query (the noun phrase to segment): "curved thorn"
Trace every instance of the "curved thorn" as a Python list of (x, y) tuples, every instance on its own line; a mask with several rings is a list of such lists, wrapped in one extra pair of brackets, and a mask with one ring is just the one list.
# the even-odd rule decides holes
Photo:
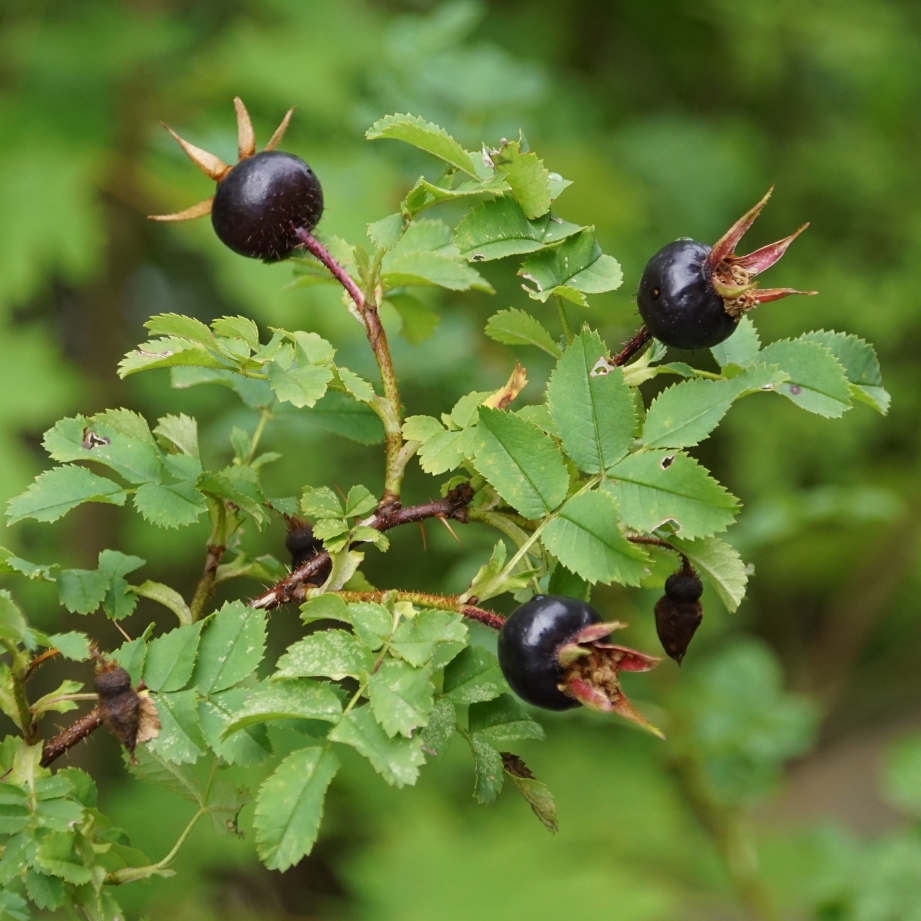
[(707, 257), (707, 264), (712, 271), (727, 256), (733, 253), (736, 246), (747, 231), (752, 225), (769, 199), (774, 189), (773, 184), (764, 197), (738, 220), (714, 245)]
[(188, 208), (180, 212), (163, 215), (149, 215), (147, 219), (160, 222), (173, 222), (191, 220), (205, 216), (211, 213), (213, 196)]
[(809, 226), (808, 221), (794, 233), (784, 239), (760, 248), (747, 255), (733, 258), (732, 262), (746, 270), (753, 276), (759, 274), (769, 268), (779, 260), (793, 241)]
[(256, 151), (255, 135), (251, 120), (247, 110), (240, 97), (235, 97), (234, 101), (238, 130), (238, 155), (240, 160), (253, 156)]
[(225, 164), (216, 156), (186, 141), (182, 138), (166, 124), (161, 122), (165, 128), (180, 145), (185, 153), (199, 169), (215, 181), (220, 181), (232, 167)]
[(287, 129), (296, 107), (292, 107), (286, 114), (279, 126), (273, 134), (269, 141), (264, 148), (266, 151), (275, 149), (281, 141)]

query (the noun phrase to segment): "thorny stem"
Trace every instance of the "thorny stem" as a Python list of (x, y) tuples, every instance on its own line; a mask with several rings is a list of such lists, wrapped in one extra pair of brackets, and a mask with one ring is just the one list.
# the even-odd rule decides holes
[(637, 354), (642, 351), (647, 344), (653, 339), (652, 335), (646, 327), (642, 326), (633, 338), (626, 343), (620, 352), (610, 358), (610, 364), (616, 367), (622, 366)]
[(654, 546), (680, 553), (676, 548), (666, 541), (659, 538), (637, 535), (626, 535), (626, 539), (633, 543)]
[[(451, 518), (463, 522), (468, 520), (466, 505), (472, 500), (474, 493), (469, 484), (463, 483), (451, 490), (445, 498), (404, 508), (382, 505), (373, 515), (360, 523), (383, 532), (398, 526), (435, 517)], [(289, 601), (301, 601), (304, 597), (303, 585), (330, 562), (329, 552), (324, 550), (311, 558), (287, 577), (249, 603), (250, 607), (268, 609)], [(358, 542), (352, 546), (361, 546)]]
[(407, 458), (400, 464), (403, 441), (400, 429), (402, 424), (400, 396), (385, 331), (381, 322), (377, 303), (366, 298), (349, 274), (314, 236), (302, 228), (297, 230), (296, 234), (307, 250), (325, 266), (351, 297), (361, 318), (378, 366), (388, 412), (382, 412), (383, 407), (371, 403), (384, 425), (386, 462), (384, 490), (382, 497), (382, 504), (394, 504), (399, 502), (400, 491)]
[(756, 921), (782, 921), (782, 917), (759, 873), (757, 851), (752, 831), (741, 810), (724, 806), (713, 801), (701, 776), (699, 767), (690, 757), (682, 756), (672, 763), (691, 808), (710, 836), (720, 855), (740, 899)]
[(93, 732), (103, 723), (98, 709), (94, 708), (47, 742), (44, 746), (40, 763), (41, 767), (48, 767), (51, 763)]
[(213, 592), (217, 569), (226, 550), (227, 509), (224, 500), (209, 498), (208, 503), (212, 526), (207, 545), (205, 567), (197, 585), (190, 604), (191, 622), (196, 622), (202, 615)]
[(23, 681), (28, 681), (31, 676), (38, 667), (51, 658), (60, 655), (60, 651), (56, 648), (52, 647), (35, 657), (29, 664), (23, 676)]
[(340, 591), (334, 593), (347, 602), (367, 602), (382, 603), (389, 599), (397, 601), (407, 601), (419, 606), (454, 611), (469, 619), (476, 621), (495, 630), (500, 630), (506, 619), (494, 612), (468, 604), (461, 600), (461, 596), (451, 596), (395, 590), (372, 592)]

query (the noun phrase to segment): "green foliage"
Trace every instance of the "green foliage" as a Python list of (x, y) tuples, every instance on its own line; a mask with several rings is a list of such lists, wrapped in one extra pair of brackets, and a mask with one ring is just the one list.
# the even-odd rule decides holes
[[(284, 870), (311, 853), (342, 752), (362, 758), (392, 787), (414, 785), (427, 759), (446, 758), (458, 734), (479, 803), (493, 803), (509, 780), (549, 831), (557, 831), (556, 807), (548, 789), (507, 746), (542, 740), (545, 733), (509, 692), (495, 657), (463, 622), (464, 605), (499, 597), (499, 607), (548, 591), (589, 597), (592, 585), (652, 586), (682, 553), (731, 612), (743, 601), (749, 572), (735, 547), (717, 537), (733, 523), (740, 504), (687, 450), (709, 438), (741, 397), (772, 390), (818, 416), (840, 417), (856, 400), (885, 413), (890, 405), (873, 347), (850, 333), (814, 332), (765, 346), (749, 317), (713, 354), (720, 372), (694, 367), (709, 357), (663, 363), (666, 350), (655, 347), (624, 369), (608, 362), (623, 332), (602, 315), (573, 336), (565, 312), (618, 289), (624, 273), (598, 240), (643, 238), (618, 201), (623, 226), (590, 226), (556, 216), (556, 198), (570, 183), (550, 171), (522, 137), (470, 152), (444, 129), (414, 115), (390, 115), (374, 123), (367, 138), (398, 140), (438, 162), (440, 177), (415, 181), (397, 213), (368, 224), (365, 244), (353, 245), (331, 231), (363, 235), (366, 224), (331, 214), (326, 244), (373, 305), (396, 309), (408, 344), (434, 341), (397, 365), (408, 406), (453, 406), (448, 413), (403, 417), (335, 316), (352, 323), (318, 287), (330, 277), (312, 258), (297, 260), (295, 289), (323, 311), (258, 306), (267, 278), (209, 251), (205, 259), (229, 302), (242, 302), (271, 333), (266, 343), (255, 320), (234, 314), (210, 322), (162, 311), (146, 322), (151, 338), (121, 361), (121, 377), (167, 368), (176, 390), (216, 383), (211, 395), (194, 394), (202, 424), (186, 413), (146, 417), (125, 409), (63, 419), (45, 433), (44, 446), (55, 466), (9, 503), (9, 521), (52, 522), (87, 502), (124, 506), (129, 494), (144, 523), (175, 530), (177, 554), (185, 553), (185, 535), (208, 514), (207, 565), (195, 594), (144, 548), (158, 581), (128, 582), (145, 561), (111, 549), (101, 552), (96, 570), (31, 563), (3, 550), (0, 573), (18, 580), (31, 601), (32, 583), (53, 582), (65, 610), (122, 620), (134, 614), (140, 597), (168, 609), (180, 624), (173, 630), (141, 630), (111, 656), (147, 687), (161, 723), (157, 737), (139, 744), (134, 774), (183, 797), (219, 831), (234, 831), (248, 795), (225, 779), (228, 765), (258, 788), (253, 820), (257, 851), (268, 868)], [(113, 885), (172, 872), (132, 851), (95, 806), (79, 771), (39, 769), (40, 748), (8, 739), (0, 808), (2, 915), (27, 917), (26, 896), (40, 911), (66, 907), (92, 917), (118, 917)], [(676, 752), (715, 809), (741, 813), (775, 784), (784, 761), (806, 750), (813, 718), (805, 702), (784, 692), (775, 660), (761, 647), (736, 645), (702, 662), (663, 703), (674, 715)], [(340, 497), (331, 485), (353, 481), (306, 433), (317, 428), (368, 445), (388, 440), (388, 476), (398, 456), (431, 477), (458, 472), (448, 483), (427, 483), (427, 496), (469, 483), (469, 517), (501, 535), (463, 551), (467, 589), (452, 596), (373, 590), (358, 543), (388, 552), (390, 539), (367, 523), (380, 504), (374, 471)], [(457, 42), (476, 14), (463, 4), (443, 7), (392, 35), (392, 71), (369, 84), (429, 87), (435, 73), (445, 98), (476, 97), (481, 74), (500, 111), (527, 80), (498, 52), (480, 57)], [(277, 583), (285, 567), (253, 548), (269, 524), (305, 515), (332, 558), (333, 574), (323, 585), (308, 585), (301, 618), (308, 632), (276, 643), (264, 610), (246, 604), (251, 588), (211, 611), (211, 590), (243, 577)], [(498, 266), (485, 277), (473, 266), (517, 255), (530, 302), (493, 313), (484, 332), (501, 345), (536, 347), (555, 362), (547, 375), (539, 364), (530, 406), (512, 405), (523, 383), (455, 395), (479, 384), (464, 345), (482, 294), (514, 292)], [(84, 633), (42, 634), (4, 590), (0, 631), (11, 660), (0, 676), (0, 707), (26, 735), (30, 716), (21, 705), (32, 650), (54, 645), (67, 659), (86, 663), (92, 651)], [(858, 919), (868, 899), (890, 900), (893, 917), (908, 915), (912, 897), (893, 898), (891, 879), (916, 876), (917, 851), (902, 842), (873, 854), (873, 884), (834, 898)], [(366, 53), (316, 55), (332, 74), (315, 95), (313, 117), (334, 129), (348, 107), (337, 95), (360, 71), (336, 69), (386, 56), (382, 42), (357, 36)], [(25, 703), (33, 720), (75, 708), (82, 684), (69, 680)], [(636, 919), (665, 916), (658, 878), (649, 896), (619, 897), (619, 910)], [(594, 150), (580, 183), (604, 221), (598, 156)], [(894, 800), (912, 813), (910, 752), (891, 780)], [(71, 226), (92, 228), (93, 216), (55, 185)], [(639, 387), (663, 373), (684, 379), (657, 394)], [(577, 861), (575, 892), (584, 899), (596, 887)], [(564, 322), (558, 337), (544, 305), (553, 295)], [(62, 259), (58, 232), (33, 235)], [(292, 61), (310, 60), (300, 26)], [(473, 118), (478, 130), (497, 138), (502, 127)], [(236, 36), (255, 58), (261, 36)], [(626, 597), (595, 589), (598, 607)], [(362, 170), (348, 155), (341, 170), (350, 180)], [(278, 449), (258, 454), (264, 428)], [(471, 293), (468, 313), (455, 309), (459, 292)], [(656, 823), (644, 816), (628, 825), (641, 833)], [(276, 459), (286, 467), (278, 477), (263, 468)], [(444, 203), (443, 220), (419, 216)], [(287, 644), (273, 667), (263, 656)], [(60, 163), (46, 182), (63, 182)]]

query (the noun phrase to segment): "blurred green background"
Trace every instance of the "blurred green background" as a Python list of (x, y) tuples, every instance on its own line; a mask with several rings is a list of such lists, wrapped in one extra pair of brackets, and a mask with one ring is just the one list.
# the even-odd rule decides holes
[[(335, 341), (350, 368), (373, 375), (363, 338), (332, 289), (294, 289), (289, 265), (267, 267), (222, 249), (206, 221), (172, 227), (147, 223), (145, 214), (184, 209), (212, 189), (157, 124), (162, 118), (189, 140), (233, 162), (236, 143), (232, 96), (244, 97), (262, 144), (291, 104), (298, 108), (284, 146), (309, 161), (323, 181), (327, 207), (321, 230), (359, 241), (367, 223), (392, 212), (427, 161), (396, 144), (364, 141), (363, 132), (381, 114), (408, 111), (443, 125), (470, 148), (523, 131), (548, 166), (575, 182), (558, 204), (566, 219), (595, 224), (602, 247), (624, 264), (624, 288), (578, 313), (615, 346), (637, 327), (633, 293), (646, 258), (679, 235), (712, 242), (774, 182), (775, 197), (746, 242), (753, 248), (812, 222), (768, 283), (818, 289), (820, 296), (766, 305), (753, 316), (765, 342), (821, 327), (851, 331), (876, 343), (894, 406), (886, 419), (859, 405), (840, 420), (824, 420), (768, 397), (744, 401), (697, 454), (746, 505), (729, 538), (756, 567), (748, 599), (732, 617), (707, 595), (707, 616), (682, 672), (669, 661), (633, 691), (670, 731), (667, 744), (583, 712), (544, 720), (550, 741), (521, 748), (531, 767), (557, 794), (561, 832), (549, 837), (512, 793), (487, 810), (474, 804), (469, 756), (458, 745), (411, 790), (391, 791), (356, 757), (334, 783), (315, 853), (283, 876), (260, 869), (251, 846), (196, 830), (173, 879), (126, 887), (118, 896), (132, 917), (168, 918), (554, 921), (564, 915), (650, 921), (813, 918), (823, 921), (910, 921), (921, 917), (921, 728), (921, 549), (918, 542), (921, 375), (921, 6), (911, 0), (608, 0), (455, 2), (327, 0), (5, 0), (0, 10), (0, 499), (16, 496), (45, 465), (39, 437), (59, 416), (125, 405), (152, 417), (180, 410), (198, 415), (205, 452), (229, 456), (228, 431), (256, 421), (228, 392), (170, 390), (166, 371), (118, 381), (115, 364), (144, 337), (143, 322), (152, 313), (247, 314), (263, 326), (314, 329)], [(467, 391), (500, 385), (518, 356), (532, 377), (523, 399), (537, 402), (550, 366), (533, 352), (499, 347), (481, 333), (486, 317), (505, 306), (537, 307), (519, 290), (512, 262), (485, 267), (498, 294), (442, 298), (434, 337), (416, 345), (392, 336), (408, 412), (441, 412)], [(131, 512), (98, 505), (73, 514), (58, 527), (18, 525), (2, 541), (30, 559), (93, 567), (98, 550), (112, 546), (148, 559), (145, 575), (190, 590), (202, 566), (205, 527), (176, 533), (152, 530)], [(293, 413), (271, 423), (264, 441), (286, 457), (267, 472), (269, 494), (292, 494), (304, 483), (380, 486), (379, 448), (338, 438), (334, 415)], [(192, 808), (167, 792), (126, 779), (113, 740), (98, 735), (72, 758), (100, 778), (103, 806), (155, 860), (168, 850)], [(430, 525), (425, 554), (417, 531), (393, 534), (393, 552), (370, 560), (369, 575), (378, 585), (458, 590), (482, 562), (494, 538), (472, 525), (461, 530), (462, 547)], [(630, 624), (628, 644), (655, 650), (652, 610), (657, 591), (597, 590), (595, 605)], [(37, 585), (22, 596), (30, 617), (41, 626), (85, 629)], [(292, 611), (279, 610), (271, 624), (279, 648), (298, 631)], [(248, 537), (252, 550), (283, 555), (283, 530)], [(429, 499), (438, 487), (415, 470), (407, 485), (407, 501)], [(127, 626), (137, 632), (157, 611), (143, 602)], [(98, 622), (100, 642), (117, 645), (110, 623)]]

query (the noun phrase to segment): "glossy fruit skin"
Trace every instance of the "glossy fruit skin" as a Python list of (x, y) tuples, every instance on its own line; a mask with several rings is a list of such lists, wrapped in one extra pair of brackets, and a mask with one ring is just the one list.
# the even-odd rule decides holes
[(588, 603), (570, 597), (537, 595), (517, 608), (507, 619), (500, 632), (498, 640), (498, 658), (503, 674), (513, 691), (528, 703), (549, 710), (564, 710), (579, 706), (578, 701), (562, 693), (558, 687), (563, 677), (557, 658), (560, 648), (584, 628), (603, 619)]
[(296, 229), (312, 230), (319, 221), (323, 211), (323, 197), (320, 183), (311, 169), (303, 160), (291, 154), (279, 151), (264, 151), (241, 161), (219, 182), (211, 210), (212, 225), (220, 240), (237, 253), (269, 262), (278, 261), (288, 256), (300, 242), (295, 234)]
[(642, 275), (637, 295), (639, 311), (646, 326), (655, 338), (668, 346), (688, 350), (713, 347), (727, 339), (737, 329), (737, 320), (726, 313), (723, 300), (713, 287), (705, 261), (711, 247), (689, 240), (678, 240), (666, 245), (649, 260)]

